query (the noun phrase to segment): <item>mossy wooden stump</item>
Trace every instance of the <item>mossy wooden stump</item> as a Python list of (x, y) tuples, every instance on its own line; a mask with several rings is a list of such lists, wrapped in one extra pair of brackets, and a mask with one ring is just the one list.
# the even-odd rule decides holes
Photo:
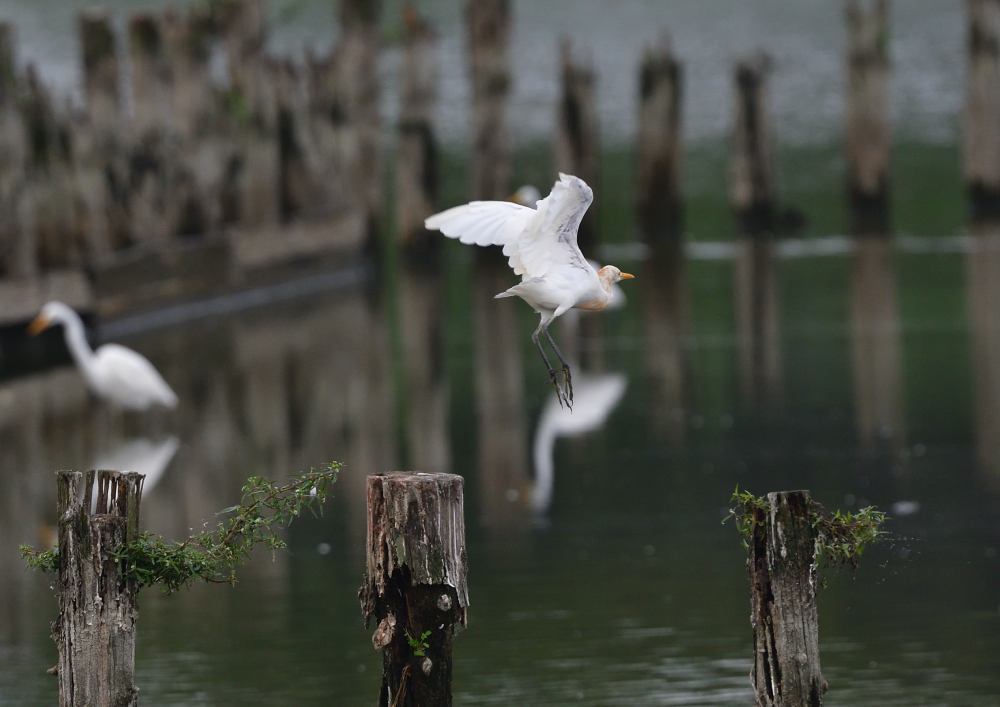
[(455, 631), (465, 625), (468, 600), (462, 477), (456, 475), (395, 472), (367, 477), (367, 504), (368, 518), (366, 578), (359, 595), (366, 623), (377, 622), (372, 645), (383, 652), (383, 673), (379, 705), (434, 707), (451, 704), (452, 648)]
[[(51, 629), (58, 651), (59, 707), (106, 705), (126, 707), (138, 706), (138, 692), (134, 677), (138, 586), (123, 576), (114, 555), (137, 536), (140, 504), (144, 475), (113, 471), (85, 472), (61, 471), (57, 473), (57, 502), (59, 545), (58, 585), (59, 614)], [(97, 481), (96, 511), (91, 513), (95, 476)]]
[(753, 509), (748, 565), (751, 589), (751, 620), (754, 638), (754, 661), (752, 675), (756, 704), (761, 707), (819, 707), (827, 685), (820, 671), (816, 593), (816, 552), (817, 530), (811, 521), (811, 501), (808, 491), (769, 492), (766, 506)]

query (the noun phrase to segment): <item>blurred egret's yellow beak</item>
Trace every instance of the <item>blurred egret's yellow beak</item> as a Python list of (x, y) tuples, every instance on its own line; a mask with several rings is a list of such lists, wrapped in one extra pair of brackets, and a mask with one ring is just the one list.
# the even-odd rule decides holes
[(635, 279), (635, 275), (634, 275), (630, 273), (623, 272), (619, 275), (622, 280)]
[(51, 322), (46, 318), (40, 315), (39, 314), (28, 326), (28, 331), (31, 336), (35, 336), (47, 328), (48, 328)]

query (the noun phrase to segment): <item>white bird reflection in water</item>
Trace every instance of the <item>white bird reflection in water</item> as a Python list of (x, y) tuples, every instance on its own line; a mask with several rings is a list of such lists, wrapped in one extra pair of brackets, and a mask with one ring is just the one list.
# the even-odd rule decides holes
[(533, 458), (535, 470), (535, 478), (531, 494), (531, 507), (535, 513), (544, 514), (550, 507), (554, 480), (554, 444), (558, 437), (575, 437), (601, 428), (623, 397), (627, 386), (627, 377), (621, 373), (588, 374), (580, 372), (575, 381), (575, 403), (572, 410), (561, 406), (555, 394), (549, 396), (538, 423), (533, 443)]
[(155, 441), (142, 437), (131, 438), (123, 441), (115, 447), (98, 454), (90, 468), (137, 472), (146, 476), (143, 486), (143, 495), (147, 495), (162, 479), (179, 447), (179, 440), (174, 436), (171, 436)]

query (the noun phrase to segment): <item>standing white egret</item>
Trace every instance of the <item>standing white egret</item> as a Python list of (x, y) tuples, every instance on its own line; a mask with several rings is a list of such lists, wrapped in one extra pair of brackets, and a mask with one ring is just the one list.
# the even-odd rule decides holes
[(67, 346), (88, 387), (98, 396), (123, 409), (141, 411), (156, 405), (173, 408), (178, 404), (177, 396), (150, 362), (142, 355), (128, 348), (115, 344), (104, 344), (95, 351), (88, 344), (81, 319), (72, 308), (60, 302), (48, 302), (29, 326), (29, 333), (35, 335), (54, 325), (62, 325)]
[[(581, 178), (560, 173), (549, 195), (538, 202), (536, 209), (505, 201), (476, 201), (435, 214), (425, 220), (425, 227), (467, 244), (501, 246), (514, 273), (522, 277), (522, 282), (495, 296), (499, 298), (519, 296), (540, 315), (540, 324), (531, 336), (542, 357), (560, 402), (572, 408), (573, 392), (570, 368), (548, 331), (551, 321), (573, 308), (594, 311), (605, 310), (612, 298), (612, 286), (619, 281), (635, 277), (609, 264), (595, 271), (581, 253), (577, 241), (577, 232), (581, 221), (593, 198), (593, 191)], [(543, 332), (562, 365), (563, 381), (562, 388), (538, 337)]]

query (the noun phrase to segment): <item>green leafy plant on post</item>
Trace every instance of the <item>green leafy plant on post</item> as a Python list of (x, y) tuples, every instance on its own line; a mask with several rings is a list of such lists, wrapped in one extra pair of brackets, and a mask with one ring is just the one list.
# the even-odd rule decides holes
[[(888, 533), (880, 529), (887, 518), (886, 514), (873, 506), (863, 507), (856, 512), (828, 511), (821, 504), (812, 499), (810, 509), (810, 522), (817, 532), (816, 560), (819, 567), (849, 565), (856, 569), (865, 549)], [(759, 514), (754, 511), (768, 511), (768, 500), (736, 486), (730, 498), (731, 508), (722, 523), (733, 520), (745, 548), (748, 549)]]
[(412, 652), (415, 657), (424, 657), (428, 648), (430, 647), (429, 643), (426, 639), (432, 634), (431, 630), (422, 631), (419, 638), (414, 638), (407, 629), (405, 633), (407, 641)]
[[(220, 511), (217, 515), (226, 517), (210, 527), (181, 541), (171, 541), (153, 533), (143, 532), (133, 541), (115, 553), (123, 575), (135, 581), (139, 588), (161, 584), (165, 592), (172, 593), (189, 585), (196, 580), (217, 583), (236, 584), (236, 569), (248, 559), (255, 548), (262, 545), (274, 551), (286, 548), (286, 544), (279, 531), (305, 512), (318, 515), (342, 467), (339, 462), (332, 462), (324, 468), (300, 473), (287, 482), (279, 483), (257, 476), (250, 477), (242, 488), (240, 503)], [(48, 572), (58, 571), (58, 548), (40, 551), (29, 546), (20, 546), (20, 553), (29, 567)]]

